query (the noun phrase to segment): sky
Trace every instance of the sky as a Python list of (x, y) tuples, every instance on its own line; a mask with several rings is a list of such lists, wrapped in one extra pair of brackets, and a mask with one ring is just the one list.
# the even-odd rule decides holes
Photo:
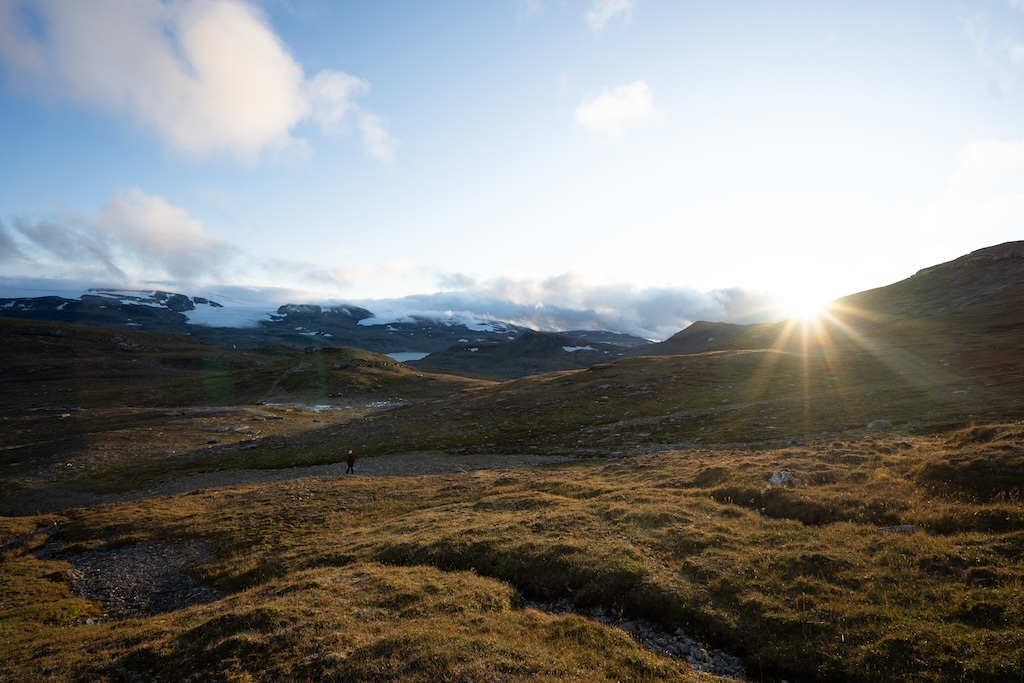
[(543, 329), (607, 328), (662, 339), (699, 319), (745, 322), (781, 319), (827, 300), (903, 280), (918, 270), (1024, 234), (1024, 0), (864, 0), (857, 2), (722, 0), (220, 0), (0, 0), (0, 290), (67, 281), (196, 293), (238, 292), (296, 302), (356, 302), (371, 308), (471, 311)]

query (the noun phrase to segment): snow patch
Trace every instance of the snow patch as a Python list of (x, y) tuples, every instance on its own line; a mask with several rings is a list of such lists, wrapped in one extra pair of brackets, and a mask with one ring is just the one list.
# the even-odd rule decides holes
[(393, 331), (390, 326), (398, 324), (417, 324), (425, 321), (450, 327), (462, 326), (474, 332), (497, 333), (507, 333), (514, 330), (512, 325), (469, 311), (418, 309), (412, 308), (409, 303), (398, 300), (379, 300), (355, 303), (374, 312), (372, 316), (358, 321), (359, 325), (368, 326), (385, 325), (389, 331)]
[(580, 351), (592, 351), (596, 350), (593, 346), (588, 345), (586, 346), (564, 346), (562, 347), (564, 351), (570, 353)]
[(272, 320), (276, 310), (272, 303), (227, 302), (211, 298), (222, 306), (218, 307), (205, 303), (195, 303), (195, 308), (184, 313), (189, 324), (211, 327), (243, 328), (252, 327), (259, 327), (262, 322), (268, 322)]

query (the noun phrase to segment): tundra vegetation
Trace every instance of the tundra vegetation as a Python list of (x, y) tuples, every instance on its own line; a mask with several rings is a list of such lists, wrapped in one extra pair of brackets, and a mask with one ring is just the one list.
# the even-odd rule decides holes
[[(111, 331), (65, 324), (0, 320), (5, 379), (0, 385), (0, 553), (0, 680), (649, 680), (718, 680), (645, 645), (618, 625), (642, 621), (671, 634), (678, 629), (742, 658), (751, 680), (1008, 681), (1024, 677), (1024, 375), (1023, 306), (1004, 293), (975, 306), (914, 318), (836, 312), (830, 321), (761, 326), (705, 353), (628, 358), (590, 368), (500, 382), (429, 373), (352, 349), (221, 349), (176, 336)], [(94, 573), (111, 573), (132, 548), (192, 558), (181, 566), (195, 600), (155, 600), (141, 612), (86, 589)], [(359, 464), (396, 453), (433, 464), (460, 455), (567, 455), (572, 462), (523, 468), (359, 476)], [(250, 481), (232, 474), (336, 463), (350, 446), (360, 454), (356, 477), (299, 469), (275, 481)], [(876, 418), (890, 421), (892, 429), (867, 429)]]

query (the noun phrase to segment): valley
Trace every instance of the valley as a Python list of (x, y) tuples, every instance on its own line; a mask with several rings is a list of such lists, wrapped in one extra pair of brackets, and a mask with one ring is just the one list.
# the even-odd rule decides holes
[[(536, 353), (605, 344), (524, 332), (463, 364), (456, 351), (406, 364), (369, 350), (323, 345), (217, 346), (174, 331), (141, 331), (53, 320), (0, 317), (3, 380), (0, 384), (0, 680), (650, 680), (1004, 681), (1020, 679), (1024, 668), (1024, 260), (1021, 243), (1010, 242), (928, 269), (902, 282), (842, 299), (817, 320), (725, 327), (702, 322), (659, 345), (631, 345), (577, 369), (553, 366)], [(681, 641), (743, 665), (740, 673), (678, 648)], [(355, 475), (344, 475), (344, 453), (356, 451)]]

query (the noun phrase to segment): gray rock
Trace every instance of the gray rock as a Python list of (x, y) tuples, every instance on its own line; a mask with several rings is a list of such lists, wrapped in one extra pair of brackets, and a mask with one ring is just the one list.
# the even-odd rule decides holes
[(794, 474), (787, 470), (773, 471), (768, 483), (773, 486), (780, 486), (784, 487), (792, 485), (799, 482), (799, 478)]
[(893, 424), (886, 420), (882, 419), (878, 419), (871, 422), (867, 425), (867, 429), (871, 431), (887, 431), (893, 429)]

